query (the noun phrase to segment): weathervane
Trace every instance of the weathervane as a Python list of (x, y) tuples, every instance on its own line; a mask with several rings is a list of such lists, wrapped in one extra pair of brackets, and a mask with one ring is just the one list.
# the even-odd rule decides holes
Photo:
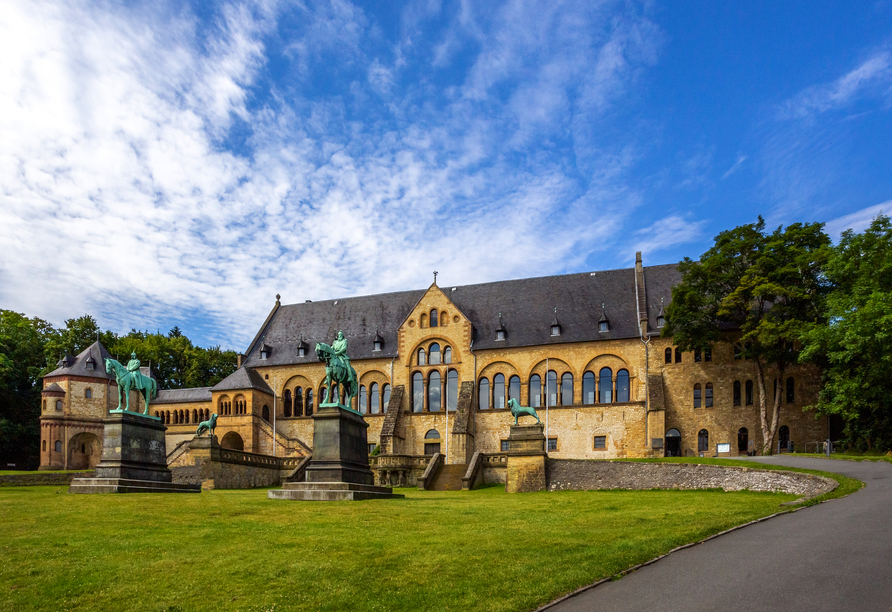
[(437, 279), (438, 271), (435, 270), (433, 273), (434, 277), (434, 284), (436, 284)]

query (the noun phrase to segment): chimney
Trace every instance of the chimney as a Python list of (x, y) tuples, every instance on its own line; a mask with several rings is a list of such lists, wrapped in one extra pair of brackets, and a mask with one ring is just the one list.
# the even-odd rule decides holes
[(237, 353), (237, 368), (240, 368), (242, 365), (243, 358), (243, 354), (239, 353)]

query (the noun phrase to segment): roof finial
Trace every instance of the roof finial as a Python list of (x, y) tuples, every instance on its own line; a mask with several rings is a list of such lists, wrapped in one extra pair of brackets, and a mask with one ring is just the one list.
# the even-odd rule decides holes
[(434, 279), (434, 283), (436, 286), (438, 271), (434, 270), (436, 271), (433, 271)]
[(281, 296), (280, 294), (276, 294), (276, 302), (279, 303), (281, 298)]

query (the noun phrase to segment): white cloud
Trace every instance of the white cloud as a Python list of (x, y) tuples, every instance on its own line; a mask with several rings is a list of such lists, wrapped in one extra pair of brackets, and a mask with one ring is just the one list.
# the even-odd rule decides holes
[(844, 216), (839, 217), (827, 222), (825, 226), (825, 230), (833, 239), (838, 239), (845, 230), (850, 229), (856, 232), (860, 232), (867, 228), (876, 217), (881, 214), (888, 215), (892, 214), (892, 200), (879, 204), (867, 207)]
[(634, 251), (641, 251), (646, 261), (647, 255), (678, 245), (701, 241), (705, 238), (703, 230), (706, 221), (691, 221), (678, 215), (671, 215), (656, 222), (650, 226), (639, 230), (635, 232), (636, 240)]

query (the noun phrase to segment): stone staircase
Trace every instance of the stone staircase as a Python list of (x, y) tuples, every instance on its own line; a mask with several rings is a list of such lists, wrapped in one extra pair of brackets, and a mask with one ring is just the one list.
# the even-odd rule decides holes
[(447, 464), (440, 467), (428, 490), (445, 491), (461, 491), (463, 483), (462, 479), (467, 469), (467, 464)]

